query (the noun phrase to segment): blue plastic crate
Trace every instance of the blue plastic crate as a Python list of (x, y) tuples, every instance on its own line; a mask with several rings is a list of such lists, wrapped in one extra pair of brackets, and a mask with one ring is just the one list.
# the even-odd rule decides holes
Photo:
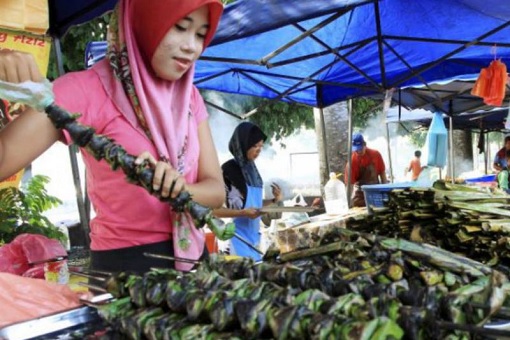
[(373, 212), (372, 207), (385, 207), (389, 200), (389, 193), (394, 189), (403, 189), (411, 187), (416, 183), (410, 182), (401, 182), (403, 183), (383, 184), (365, 185), (361, 186), (362, 190), (363, 190), (366, 204), (369, 214)]
[(488, 182), (493, 182), (497, 180), (497, 175), (495, 174), (488, 174), (490, 175), (486, 175), (479, 177), (475, 178), (465, 179), (465, 182), (468, 183)]

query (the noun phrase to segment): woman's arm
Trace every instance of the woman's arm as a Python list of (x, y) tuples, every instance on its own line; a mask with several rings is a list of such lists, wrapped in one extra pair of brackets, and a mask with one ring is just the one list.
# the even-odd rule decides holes
[(213, 208), (218, 208), (223, 205), (225, 198), (224, 182), (217, 154), (211, 134), (208, 122), (205, 120), (199, 124), (198, 131), (200, 147), (198, 178), (197, 184), (187, 184), (187, 189), (192, 195), (195, 201), (203, 205)]
[(7, 178), (30, 164), (35, 159), (45, 151), (61, 137), (61, 132), (55, 128), (50, 120), (45, 113), (39, 112), (29, 108), (13, 121), (0, 131), (0, 180)]
[(252, 219), (261, 216), (261, 214), (259, 210), (252, 208), (247, 208), (238, 210), (236, 209), (223, 208), (225, 207), (221, 208), (215, 209), (213, 211), (213, 215), (219, 218), (230, 218), (243, 217), (247, 217)]

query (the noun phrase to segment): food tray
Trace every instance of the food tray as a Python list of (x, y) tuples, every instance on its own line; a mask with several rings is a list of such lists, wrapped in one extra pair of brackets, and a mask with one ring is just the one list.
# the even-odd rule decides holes
[(0, 329), (0, 339), (18, 340), (31, 339), (61, 339), (63, 335), (85, 329), (92, 331), (105, 328), (103, 323), (95, 308), (87, 306), (80, 307), (34, 319), (13, 324), (4, 327)]

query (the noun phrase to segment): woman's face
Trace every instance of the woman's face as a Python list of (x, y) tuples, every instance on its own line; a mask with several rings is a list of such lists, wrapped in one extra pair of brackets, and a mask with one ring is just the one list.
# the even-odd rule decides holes
[(168, 31), (159, 44), (152, 58), (151, 64), (154, 71), (158, 77), (170, 81), (174, 81), (181, 78), (190, 68), (202, 53), (205, 38), (209, 28), (209, 11), (208, 6), (202, 6), (179, 21)]
[(262, 140), (260, 141), (249, 149), (247, 151), (247, 155), (246, 153), (247, 160), (252, 161), (254, 161), (259, 155), (262, 149), (264, 141)]

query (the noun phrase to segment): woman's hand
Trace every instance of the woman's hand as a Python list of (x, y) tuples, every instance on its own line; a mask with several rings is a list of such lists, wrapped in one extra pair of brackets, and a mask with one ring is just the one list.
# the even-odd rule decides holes
[(276, 183), (271, 183), (272, 193), (274, 197), (274, 202), (282, 201), (283, 199), (283, 197), (281, 189)]
[(251, 208), (247, 208), (242, 210), (243, 216), (245, 216), (251, 219), (254, 219), (258, 217), (263, 214), (257, 209)]
[(159, 191), (161, 188), (161, 197), (167, 197), (176, 198), (181, 191), (187, 191), (187, 184), (183, 176), (181, 176), (167, 161), (157, 161), (149, 152), (145, 151), (139, 155), (135, 161), (137, 165), (141, 164), (146, 160), (154, 170), (153, 187), (153, 191)]
[(2, 49), (0, 52), (0, 81), (3, 81), (13, 83), (19, 83), (27, 81), (41, 82), (44, 78), (40, 72), (36, 62), (32, 54), (28, 53), (9, 50)]

